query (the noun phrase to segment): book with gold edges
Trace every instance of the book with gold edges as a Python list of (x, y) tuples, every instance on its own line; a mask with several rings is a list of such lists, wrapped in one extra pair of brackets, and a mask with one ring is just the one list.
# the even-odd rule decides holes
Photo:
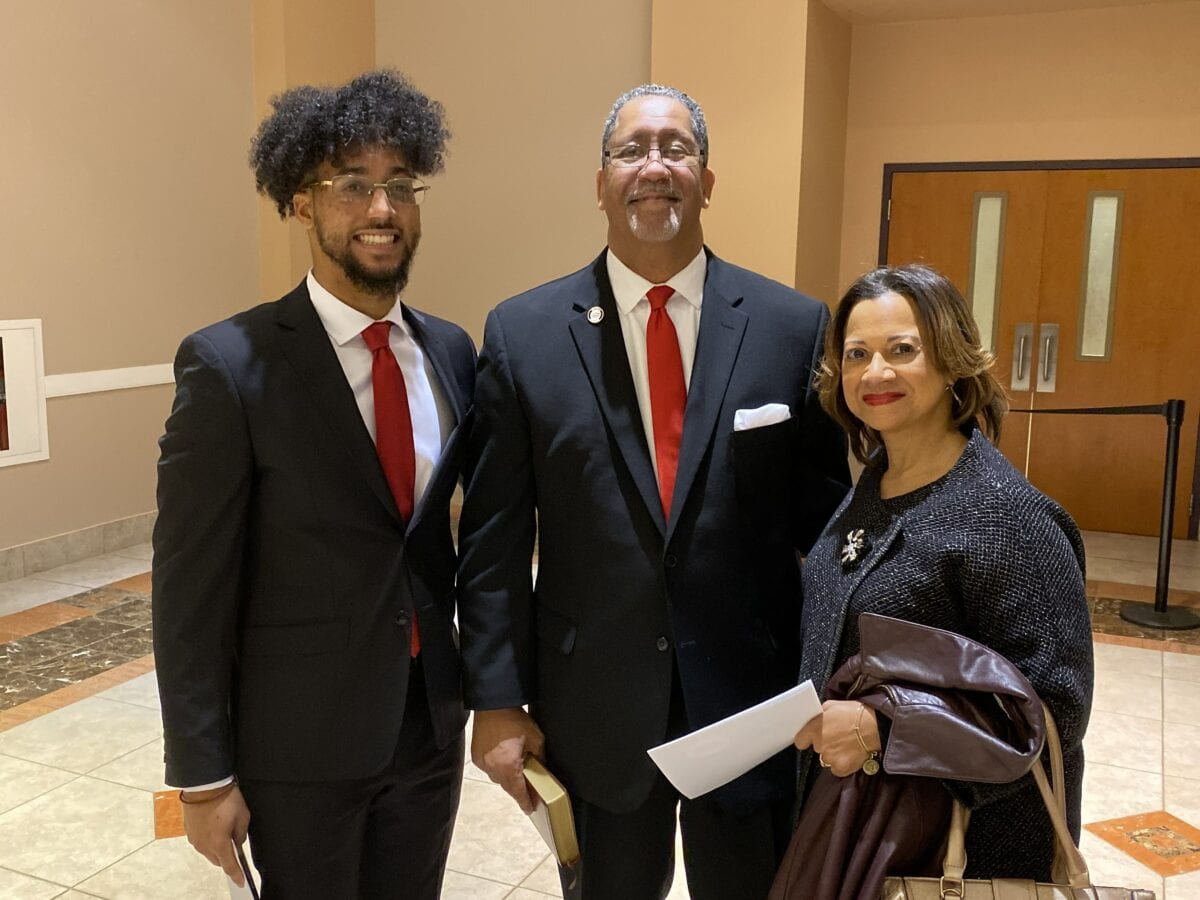
[(545, 767), (537, 758), (527, 754), (524, 761), (524, 773), (537, 801), (535, 809), (530, 817), (544, 841), (554, 854), (559, 865), (569, 867), (578, 862), (580, 855), (570, 799), (564, 787)]

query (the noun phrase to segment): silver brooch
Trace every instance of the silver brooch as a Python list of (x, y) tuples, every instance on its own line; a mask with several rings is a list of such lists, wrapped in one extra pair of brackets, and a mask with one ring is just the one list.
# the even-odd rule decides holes
[(603, 309), (599, 306), (593, 306), (586, 311), (586, 318), (589, 323), (593, 325), (598, 325), (603, 319), (605, 314)]
[(845, 542), (841, 548), (841, 564), (844, 570), (852, 568), (865, 556), (869, 549), (869, 544), (866, 539), (864, 530), (860, 528), (849, 531), (846, 536)]

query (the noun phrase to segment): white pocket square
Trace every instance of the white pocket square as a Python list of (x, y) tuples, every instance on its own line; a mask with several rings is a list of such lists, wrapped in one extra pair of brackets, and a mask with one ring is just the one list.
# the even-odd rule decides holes
[(779, 403), (770, 403), (754, 409), (740, 409), (735, 412), (734, 423), (734, 431), (740, 431), (763, 427), (786, 421), (791, 418), (790, 408), (785, 404)]

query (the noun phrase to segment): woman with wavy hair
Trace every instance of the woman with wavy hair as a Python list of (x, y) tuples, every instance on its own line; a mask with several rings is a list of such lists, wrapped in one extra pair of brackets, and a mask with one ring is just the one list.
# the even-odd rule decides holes
[[(1091, 630), (1084, 585), (1084, 549), (1075, 523), (1060, 506), (1030, 485), (994, 446), (1008, 405), (965, 299), (945, 277), (925, 266), (880, 268), (859, 278), (839, 303), (827, 333), (820, 389), (824, 407), (848, 432), (853, 453), (866, 465), (858, 484), (829, 523), (804, 564), (802, 680), (811, 678), (825, 700), (822, 714), (799, 731), (801, 800), (824, 767), (836, 779), (856, 779), (870, 791), (887, 779), (889, 719), (855, 699), (829, 699), (825, 689), (833, 673), (860, 650), (859, 614), (874, 613), (953, 632), (985, 646), (1011, 661), (1049, 707), (1061, 731), (1066, 771), (1067, 818), (1078, 841), (1083, 755), (1081, 743), (1088, 719), (1093, 685)], [(953, 797), (971, 809), (967, 876), (1049, 879), (1054, 843), (1049, 819), (1033, 779), (1026, 776), (1008, 784), (926, 779), (946, 811)], [(878, 897), (881, 863), (865, 881), (846, 873), (834, 898)], [(938, 847), (896, 861), (911, 866), (919, 859), (940, 875)], [(826, 847), (815, 866), (838, 866)], [(840, 835), (851, 850), (862, 835)]]

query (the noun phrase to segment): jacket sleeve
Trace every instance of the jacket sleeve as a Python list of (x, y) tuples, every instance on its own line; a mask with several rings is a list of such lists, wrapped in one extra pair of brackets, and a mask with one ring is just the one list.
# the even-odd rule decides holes
[(471, 709), (495, 709), (521, 706), (531, 702), (535, 692), (533, 588), (531, 566), (535, 535), (535, 489), (528, 421), (509, 364), (505, 336), (495, 310), (488, 317), (477, 369), (475, 418), (468, 444), (463, 508), (460, 521), (459, 620), (465, 676), (465, 703)]
[[(987, 532), (963, 561), (961, 596), (967, 635), (995, 650), (1017, 666), (1050, 709), (1060, 731), (1064, 756), (1080, 747), (1090, 711), (1094, 678), (1090, 617), (1086, 600), (1081, 539), (1066, 513), (1047, 501), (1041, 507), (1011, 501), (986, 510)], [(948, 782), (951, 792), (970, 807), (984, 806), (1020, 789), (1020, 783), (993, 785)]]
[(825, 334), (830, 318), (828, 308), (819, 303), (819, 321), (809, 365), (810, 376), (804, 399), (804, 407), (800, 427), (797, 464), (800, 470), (799, 495), (793, 505), (793, 543), (797, 550), (807, 553), (847, 493), (851, 483), (847, 457), (848, 447), (845, 431), (822, 409), (814, 381), (822, 359)]
[(167, 783), (182, 787), (212, 783), (233, 774), (233, 746), (229, 708), (253, 461), (249, 434), (236, 387), (223, 357), (206, 337), (194, 334), (182, 343), (175, 361), (176, 397), (160, 443), (157, 496), (159, 512), (154, 532), (153, 603), (154, 649), (163, 716)]

